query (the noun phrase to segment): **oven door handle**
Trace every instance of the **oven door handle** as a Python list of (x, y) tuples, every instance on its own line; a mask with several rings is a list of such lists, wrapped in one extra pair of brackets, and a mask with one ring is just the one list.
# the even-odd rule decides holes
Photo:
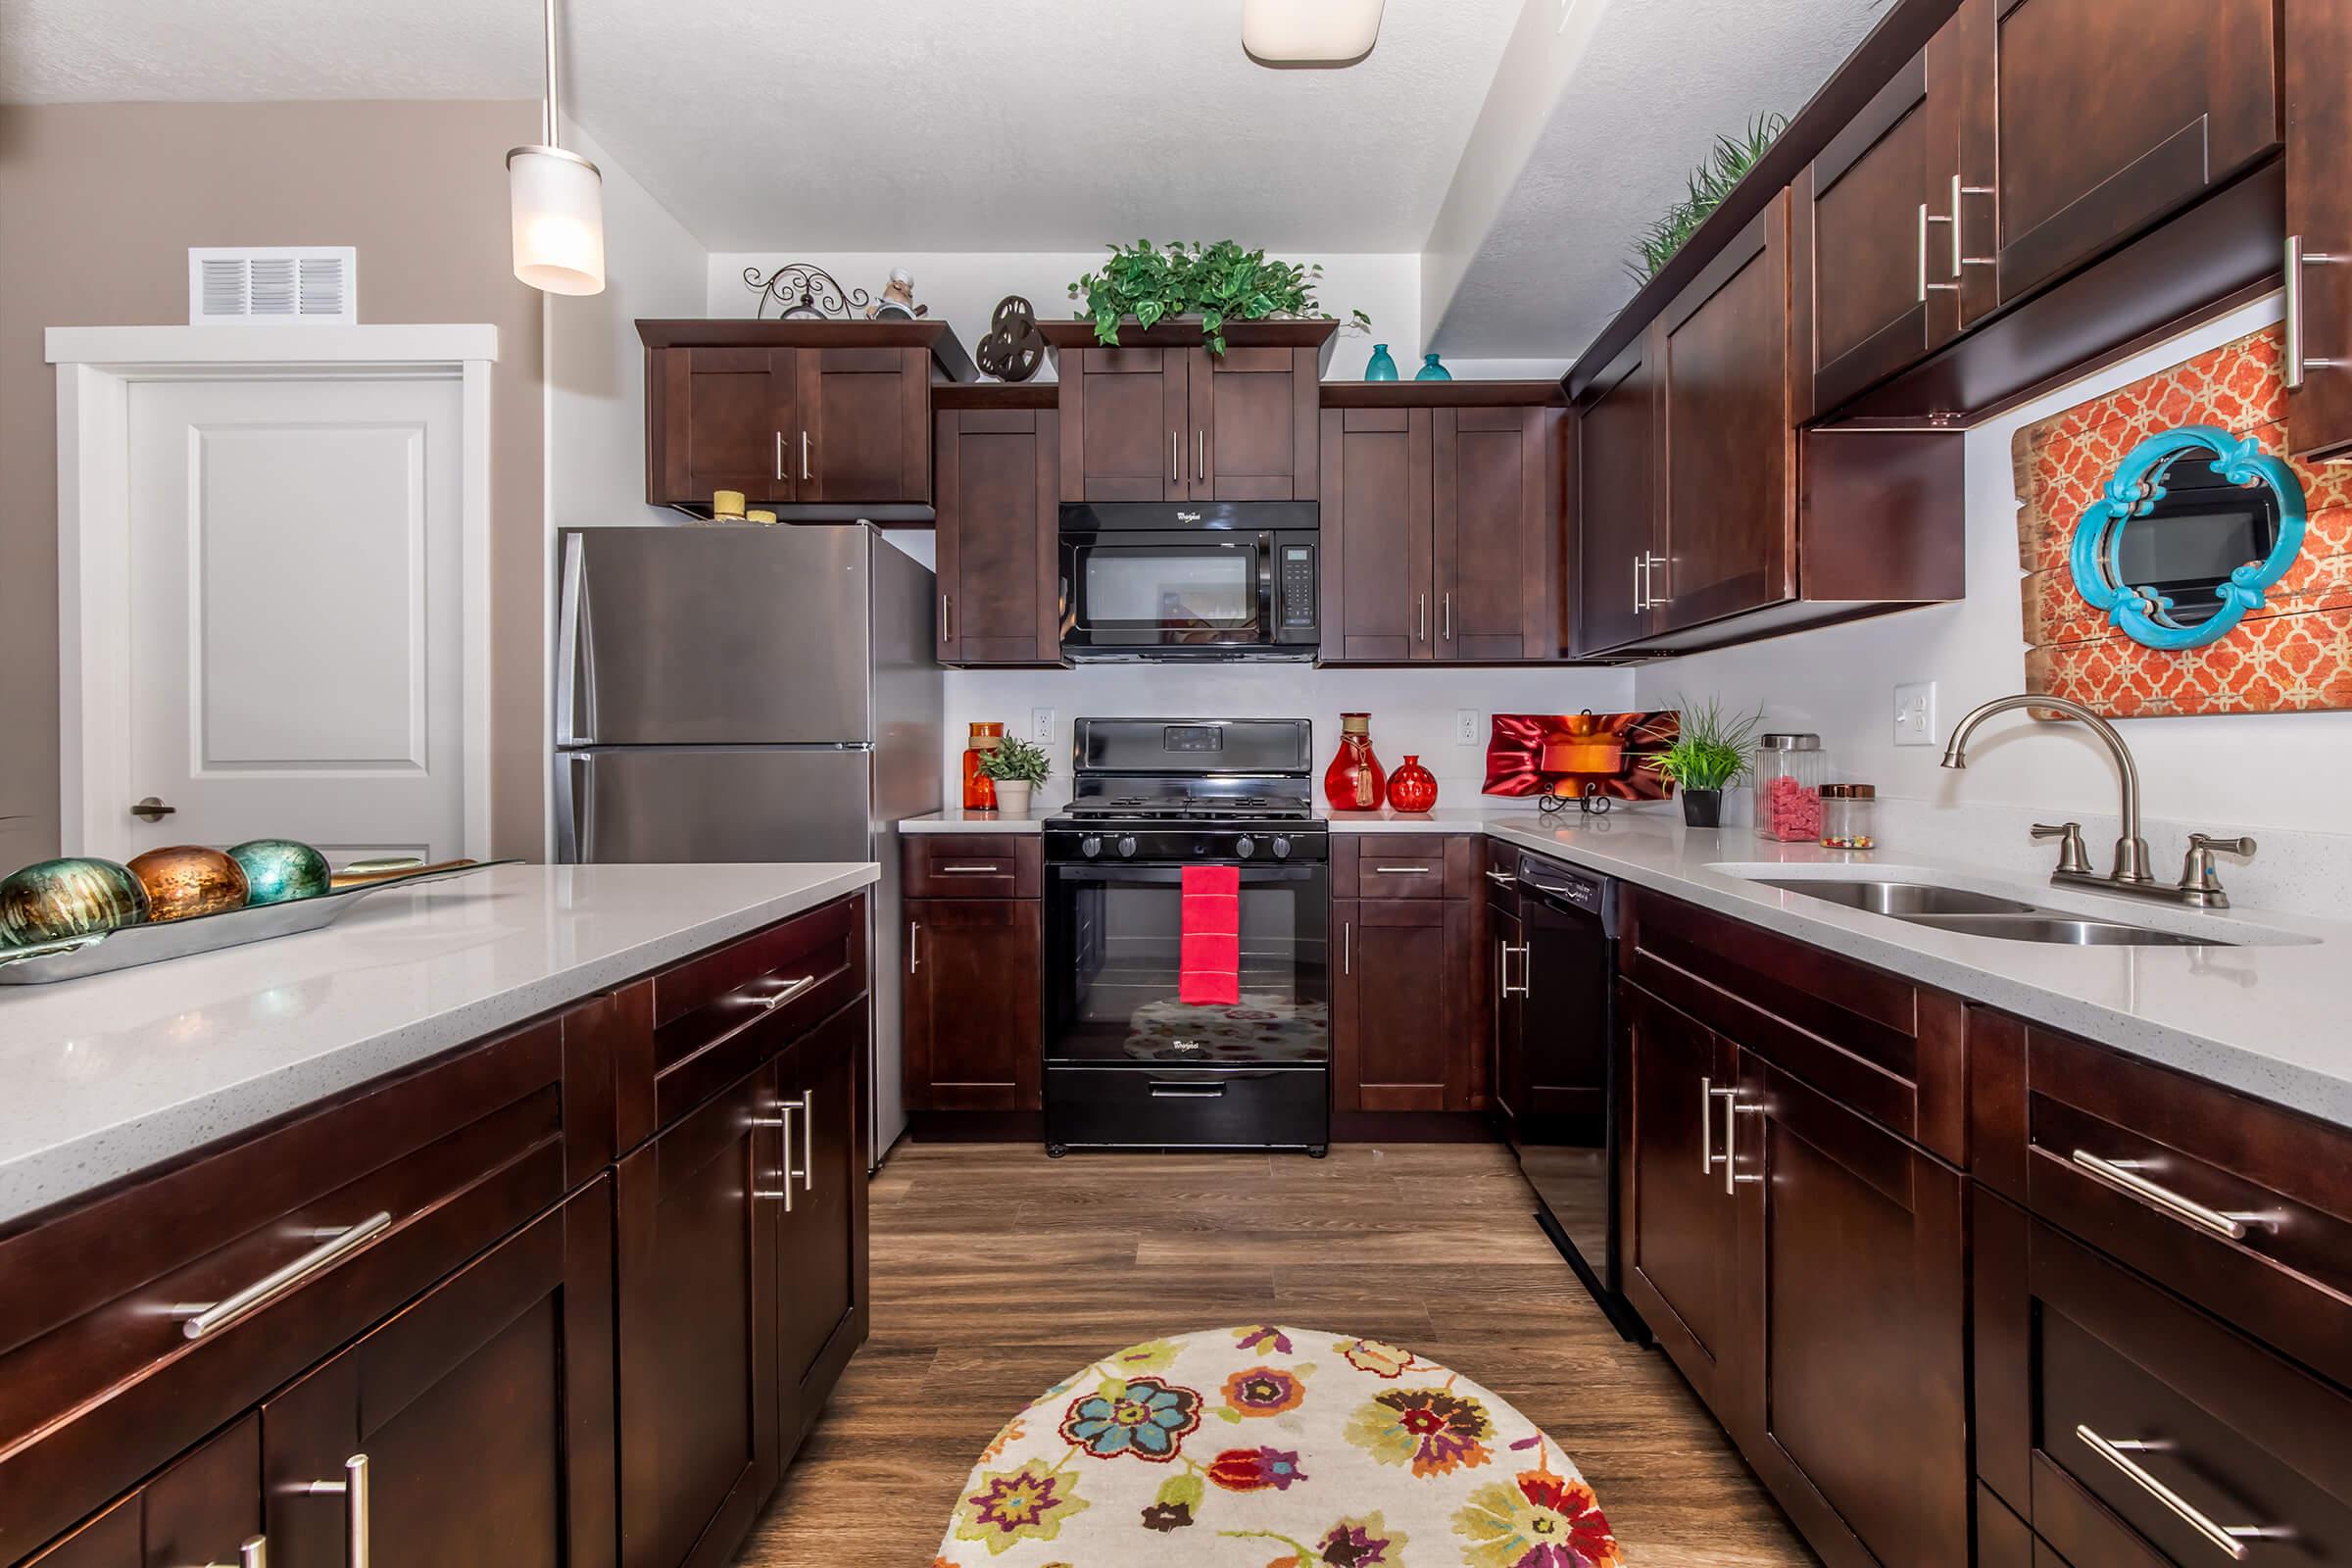
[(1226, 1092), (1227, 1084), (1221, 1081), (1207, 1082), (1183, 1082), (1154, 1080), (1149, 1082), (1149, 1090), (1152, 1098), (1169, 1098), (1192, 1099), (1222, 1098)]

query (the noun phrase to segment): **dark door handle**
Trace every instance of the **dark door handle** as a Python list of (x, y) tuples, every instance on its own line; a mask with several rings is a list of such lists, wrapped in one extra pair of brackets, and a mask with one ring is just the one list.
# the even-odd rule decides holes
[(128, 808), (130, 813), (152, 823), (175, 812), (176, 808), (163, 802), (158, 797), (148, 796)]

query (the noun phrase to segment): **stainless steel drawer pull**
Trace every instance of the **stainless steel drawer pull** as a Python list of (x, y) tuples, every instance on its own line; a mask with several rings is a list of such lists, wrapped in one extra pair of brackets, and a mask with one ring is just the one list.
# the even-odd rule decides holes
[(2079, 1149), (2070, 1156), (2074, 1165), (2099, 1181), (2165, 1213), (2226, 1239), (2242, 1240), (2253, 1225), (2268, 1223), (2265, 1215), (2222, 1213), (2161, 1186), (2138, 1173), (2147, 1163), (2135, 1160), (2112, 1161)]
[[(238, 1562), (234, 1568), (267, 1568), (267, 1547), (266, 1537), (257, 1535), (246, 1540), (240, 1544)], [(230, 1565), (210, 1561), (203, 1568), (230, 1568)]]
[(180, 1303), (170, 1308), (172, 1315), (183, 1317), (182, 1332), (187, 1339), (196, 1339), (239, 1319), (334, 1264), (391, 1226), (391, 1214), (380, 1211), (348, 1228), (331, 1233), (321, 1244), (275, 1271), (215, 1303)]
[[(791, 1114), (798, 1109), (804, 1116), (804, 1147), (808, 1142), (807, 1132), (809, 1098), (806, 1093), (800, 1102), (784, 1101), (775, 1105), (776, 1115), (754, 1117), (751, 1124), (758, 1128), (774, 1128), (780, 1131), (782, 1150), (781, 1169), (766, 1175), (779, 1184), (773, 1189), (755, 1188), (752, 1195), (755, 1200), (782, 1201), (786, 1214), (794, 1211), (792, 1183), (799, 1177), (806, 1192), (809, 1188), (809, 1171), (806, 1168), (794, 1169)], [(807, 1159), (807, 1150), (805, 1146), (802, 1158)]]
[[(1524, 943), (1515, 945), (1504, 943), (1503, 950), (1505, 962), (1502, 996), (1506, 998), (1514, 996), (1525, 998), (1530, 996), (1532, 980), (1532, 945)], [(1510, 985), (1507, 978), (1507, 959), (1514, 953), (1519, 956), (1522, 967), (1522, 977), (1519, 985), (1515, 988)]]
[(313, 1481), (300, 1490), (314, 1495), (341, 1495), (345, 1497), (347, 1526), (346, 1558), (347, 1568), (369, 1568), (371, 1554), (370, 1547), (368, 1458), (365, 1452), (351, 1456), (345, 1463), (345, 1479), (336, 1481)]
[(1718, 1097), (1729, 1099), (1735, 1095), (1736, 1090), (1715, 1088), (1710, 1077), (1702, 1076), (1700, 1080), (1701, 1096), (1701, 1176), (1710, 1176), (1718, 1164), (1728, 1164), (1730, 1155), (1716, 1153), (1713, 1145), (1713, 1121), (1714, 1103)]
[(1223, 1083), (1194, 1083), (1152, 1081), (1149, 1086), (1151, 1097), (1155, 1098), (1223, 1098), (1227, 1086)]
[(783, 435), (778, 429), (775, 433), (774, 444), (774, 480), (781, 482), (786, 478)]
[(1486, 877), (1499, 886), (1510, 887), (1517, 885), (1517, 878), (1512, 873), (1491, 869), (1485, 872)]
[(2247, 1555), (2246, 1540), (2291, 1540), (2293, 1531), (2276, 1527), (2227, 1526), (2218, 1524), (2135, 1461), (2132, 1453), (2173, 1451), (2174, 1445), (2162, 1442), (2106, 1439), (2085, 1425), (2078, 1424), (2074, 1433), (2085, 1445), (2231, 1560), (2241, 1560)]
[(1343, 975), (1351, 975), (1351, 946), (1352, 922), (1344, 922)]
[(1376, 874), (1393, 875), (1415, 874), (1433, 874), (1436, 868), (1425, 865), (1377, 865), (1372, 868)]
[(908, 963), (909, 974), (919, 971), (920, 963), (919, 937), (919, 922), (910, 920), (908, 924), (907, 942)]
[(815, 983), (817, 977), (812, 974), (790, 981), (782, 991), (763, 999), (762, 1005), (767, 1010), (772, 1011), (786, 1004), (801, 993)]
[(805, 428), (801, 433), (801, 477), (805, 480), (812, 479), (810, 457), (810, 436)]
[(787, 1179), (796, 1174), (800, 1177), (804, 1194), (813, 1192), (813, 1090), (805, 1088), (801, 1097), (802, 1126), (803, 1132), (802, 1168), (796, 1172), (790, 1169), (789, 1151), (787, 1156)]
[(1001, 871), (1001, 866), (993, 862), (978, 864), (960, 864), (941, 866), (936, 868), (941, 874), (995, 874)]
[(1179, 432), (1172, 427), (1169, 433), (1170, 445), (1170, 466), (1169, 478), (1172, 483), (1181, 479), (1179, 464)]

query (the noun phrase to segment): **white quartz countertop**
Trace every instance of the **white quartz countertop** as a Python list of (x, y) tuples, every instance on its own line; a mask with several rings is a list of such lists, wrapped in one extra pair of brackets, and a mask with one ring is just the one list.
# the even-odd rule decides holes
[(902, 834), (1003, 833), (1038, 834), (1046, 816), (1057, 813), (1059, 808), (1035, 808), (1025, 816), (1003, 816), (992, 810), (968, 811), (959, 807), (949, 807), (939, 811), (902, 820), (897, 825)]
[[(2247, 908), (2212, 913), (2073, 889), (1889, 848), (1867, 856), (1763, 841), (1746, 828), (1689, 830), (1673, 808), (1620, 808), (1595, 818), (1569, 811), (1553, 817), (1491, 803), (1413, 814), (1390, 811), (1331, 814), (1330, 831), (1338, 833), (1482, 833), (1748, 922), (2342, 1126), (2352, 1127), (2352, 925)], [(1936, 930), (1762, 885), (1724, 866), (1783, 877), (1858, 875), (1899, 881), (1929, 881), (2145, 926), (2211, 935), (2239, 946), (2083, 947), (2040, 944)], [(988, 817), (902, 825), (908, 831), (978, 831)], [(1035, 830), (1017, 821), (992, 831)]]
[(879, 871), (871, 861), (804, 864), (510, 866), (431, 885), (370, 894), (333, 925), (311, 932), (49, 986), (0, 987), (0, 1222), (52, 1204), (873, 883)]

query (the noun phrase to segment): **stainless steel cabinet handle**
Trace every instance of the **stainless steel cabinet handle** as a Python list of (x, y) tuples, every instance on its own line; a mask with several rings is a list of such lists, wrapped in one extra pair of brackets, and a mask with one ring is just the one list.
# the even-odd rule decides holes
[(1717, 1164), (1729, 1164), (1729, 1153), (1719, 1154), (1714, 1151), (1712, 1121), (1715, 1100), (1720, 1097), (1730, 1099), (1737, 1091), (1714, 1087), (1710, 1076), (1702, 1076), (1700, 1080), (1701, 1096), (1701, 1176), (1711, 1175)]
[(1178, 482), (1181, 477), (1179, 452), (1180, 433), (1172, 427), (1169, 433), (1170, 443), (1170, 467), (1169, 478), (1171, 482)]
[(1443, 618), (1443, 640), (1452, 641), (1450, 603), (1451, 599), (1450, 590), (1443, 595), (1444, 613)]
[[(1952, 246), (1956, 279), (1959, 249), (1957, 236), (1960, 225), (1955, 195), (1954, 212), (1949, 217), (1928, 213), (1924, 202), (1921, 207), (1922, 218), (1920, 235), (1922, 248), (1920, 270), (1921, 301), (1925, 301), (1927, 293), (1931, 291), (1958, 291), (1958, 282), (1932, 284), (1927, 281), (1926, 244), (1928, 224), (1944, 223), (1949, 225), (1955, 237)], [(1959, 189), (1956, 175), (1953, 182), (1955, 192)]]
[(368, 1457), (363, 1452), (351, 1456), (345, 1463), (345, 1476), (343, 1480), (315, 1481), (300, 1490), (314, 1495), (341, 1495), (345, 1497), (347, 1529), (346, 1557), (347, 1568), (370, 1568)]
[(1737, 1117), (1742, 1115), (1762, 1116), (1762, 1105), (1739, 1101), (1736, 1091), (1726, 1091), (1725, 1129), (1725, 1194), (1735, 1196), (1738, 1185), (1762, 1184), (1764, 1177), (1759, 1174), (1742, 1175), (1738, 1172), (1738, 1144)]
[(1923, 304), (1927, 301), (1929, 288), (1928, 279), (1927, 253), (1929, 215), (1928, 204), (1923, 200), (1917, 207), (1917, 302)]
[(1658, 567), (1669, 565), (1668, 558), (1654, 554), (1644, 556), (1643, 602), (1642, 609), (1649, 610), (1670, 602), (1671, 595), (1657, 593), (1655, 587), (1655, 574)]
[(961, 864), (941, 866), (935, 869), (941, 874), (998, 874), (1002, 868), (994, 862), (984, 864)]
[(805, 1087), (801, 1099), (803, 1138), (803, 1168), (797, 1172), (791, 1171), (789, 1153), (786, 1160), (786, 1176), (788, 1183), (792, 1175), (800, 1175), (804, 1193), (811, 1193), (813, 1189), (813, 1090)]
[(1196, 479), (1205, 479), (1204, 438), (1204, 427), (1196, 430)]
[(1643, 559), (1638, 555), (1633, 561), (1633, 610), (1636, 614), (1641, 613), (1647, 608), (1644, 602), (1642, 587), (1644, 564)]
[(1427, 642), (1426, 593), (1417, 595), (1417, 629), (1416, 640)]
[(2175, 1446), (2164, 1442), (2107, 1439), (2082, 1423), (2074, 1427), (2077, 1438), (2231, 1560), (2241, 1560), (2247, 1555), (2246, 1540), (2292, 1540), (2293, 1531), (2276, 1527), (2225, 1526), (2217, 1523), (2131, 1457), (2135, 1452), (2171, 1452)]
[[(267, 1568), (267, 1547), (266, 1537), (257, 1535), (248, 1539), (240, 1544), (237, 1568)], [(229, 1565), (209, 1561), (203, 1568), (229, 1568)]]
[(1344, 923), (1343, 974), (1351, 974), (1351, 941), (1352, 921)]
[(197, 1339), (239, 1319), (333, 1265), (375, 1236), (390, 1228), (391, 1214), (380, 1211), (345, 1229), (331, 1233), (319, 1245), (280, 1268), (215, 1303), (180, 1303), (169, 1308), (172, 1315), (183, 1317), (182, 1332), (187, 1339)]
[(805, 480), (812, 479), (810, 456), (810, 438), (808, 430), (804, 429), (800, 432), (801, 446), (801, 478)]
[(794, 1168), (791, 1115), (796, 1110), (804, 1111), (804, 1128), (808, 1102), (805, 1094), (801, 1102), (783, 1101), (775, 1106), (776, 1115), (752, 1118), (754, 1127), (771, 1127), (779, 1130), (782, 1147), (780, 1168), (769, 1175), (779, 1183), (775, 1189), (753, 1189), (754, 1200), (781, 1201), (787, 1214), (794, 1211), (792, 1183), (796, 1177), (802, 1179), (805, 1192), (808, 1186), (808, 1170)]
[(1994, 267), (1998, 265), (1997, 258), (1990, 257), (1979, 258), (1966, 256), (1963, 240), (1963, 197), (1971, 195), (1987, 196), (1997, 195), (1996, 187), (1963, 185), (1961, 176), (1955, 173), (1951, 178), (1952, 218), (1952, 266), (1955, 282), (1963, 275), (1963, 269), (1970, 267)]
[(1434, 874), (1434, 868), (1426, 865), (1375, 865), (1372, 869), (1377, 874), (1396, 875), (1401, 874)]
[(1512, 873), (1489, 869), (1484, 873), (1488, 879), (1502, 887), (1517, 886), (1517, 878)]
[(784, 448), (782, 433), (779, 429), (774, 436), (774, 479), (780, 483), (786, 478)]
[(2307, 370), (2342, 368), (2347, 362), (2340, 358), (2313, 358), (2305, 353), (2303, 272), (2304, 266), (2339, 264), (2348, 258), (2334, 254), (2305, 251), (2301, 234), (2291, 234), (2284, 241), (2284, 328), (2285, 346), (2284, 386), (2290, 390), (2301, 388)]
[[(1515, 996), (1525, 998), (1529, 996), (1532, 982), (1531, 945), (1525, 943), (1514, 945), (1506, 942), (1503, 946), (1504, 966), (1501, 993), (1504, 998)], [(1522, 980), (1515, 989), (1507, 981), (1507, 959), (1515, 952), (1520, 958), (1522, 966)]]
[(908, 963), (909, 974), (919, 971), (920, 962), (919, 946), (919, 922), (910, 920), (908, 924), (907, 942)]
[(955, 640), (953, 630), (952, 596), (943, 592), (941, 599), (941, 640), (943, 644), (952, 646)]
[(2078, 1148), (2071, 1155), (2072, 1164), (2104, 1184), (2160, 1211), (2228, 1240), (2243, 1240), (2252, 1226), (2267, 1223), (2266, 1217), (2254, 1214), (2231, 1214), (2218, 1211), (2164, 1187), (2139, 1174), (2147, 1162), (2132, 1160), (2109, 1160)]
[(771, 1012), (784, 1005), (805, 990), (815, 983), (817, 977), (812, 974), (790, 981), (781, 991), (762, 1000), (762, 1006)]

